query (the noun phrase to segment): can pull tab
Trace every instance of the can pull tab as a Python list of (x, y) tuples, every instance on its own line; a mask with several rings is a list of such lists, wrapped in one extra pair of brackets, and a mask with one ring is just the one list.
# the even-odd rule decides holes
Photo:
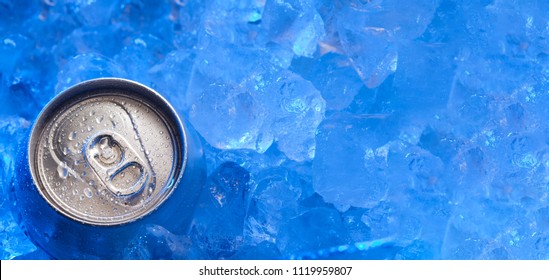
[(108, 190), (117, 196), (132, 198), (142, 193), (148, 183), (151, 183), (152, 172), (147, 163), (132, 147), (125, 139), (116, 133), (111, 131), (99, 133), (93, 136), (84, 149), (86, 160), (91, 167)]

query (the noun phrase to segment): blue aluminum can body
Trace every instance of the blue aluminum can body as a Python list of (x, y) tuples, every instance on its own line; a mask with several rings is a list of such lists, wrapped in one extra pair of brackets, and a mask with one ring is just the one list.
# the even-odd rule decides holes
[(141, 228), (147, 225), (159, 225), (176, 234), (186, 234), (191, 223), (194, 209), (206, 176), (204, 158), (200, 140), (190, 125), (182, 122), (173, 108), (156, 92), (140, 84), (122, 79), (107, 78), (93, 80), (76, 85), (55, 97), (40, 114), (28, 136), (20, 146), (13, 189), (16, 213), (21, 226), (32, 241), (55, 259), (122, 259), (126, 250)]

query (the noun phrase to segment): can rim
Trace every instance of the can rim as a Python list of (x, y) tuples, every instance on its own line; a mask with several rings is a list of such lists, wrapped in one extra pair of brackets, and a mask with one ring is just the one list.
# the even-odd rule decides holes
[[(122, 225), (134, 222), (143, 218), (154, 212), (163, 205), (166, 200), (172, 195), (182, 180), (187, 165), (188, 157), (188, 137), (187, 132), (179, 115), (173, 107), (164, 97), (154, 90), (140, 83), (126, 79), (114, 77), (102, 77), (81, 82), (70, 87), (59, 93), (44, 106), (36, 118), (31, 129), (27, 150), (29, 168), (35, 186), (43, 199), (57, 212), (66, 217), (84, 224), (88, 224), (98, 226), (113, 226)], [(162, 200), (146, 211), (136, 217), (122, 221), (112, 222), (94, 222), (83, 219), (76, 215), (66, 215), (70, 212), (50, 201), (41, 186), (42, 180), (38, 178), (36, 167), (34, 160), (37, 150), (37, 144), (47, 123), (52, 120), (52, 113), (61, 108), (65, 107), (70, 99), (87, 92), (95, 92), (102, 90), (112, 90), (115, 92), (118, 90), (139, 94), (144, 100), (157, 103), (154, 107), (157, 108), (168, 117), (174, 129), (174, 133), (178, 133), (181, 137), (178, 160), (180, 163), (177, 168), (181, 169), (169, 181), (173, 180), (168, 192)], [(83, 99), (79, 99), (71, 104), (76, 104)]]

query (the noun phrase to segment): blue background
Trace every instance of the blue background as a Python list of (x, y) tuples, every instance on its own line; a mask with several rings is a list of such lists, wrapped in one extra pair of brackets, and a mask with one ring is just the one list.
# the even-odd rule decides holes
[(549, 259), (549, 2), (543, 1), (481, 0), (431, 0), (409, 1), (383, 0), (294, 0), (194, 1), (104, 0), (14, 1), (0, 0), (0, 206), (0, 258), (49, 258), (23, 235), (10, 211), (17, 208), (9, 194), (18, 144), (41, 109), (55, 94), (78, 82), (97, 77), (121, 77), (138, 81), (160, 92), (198, 131), (205, 146), (209, 177), (194, 215), (194, 223), (188, 235), (177, 236), (156, 225), (145, 225), (124, 251), (128, 259), (266, 259), (309, 258), (318, 259)]

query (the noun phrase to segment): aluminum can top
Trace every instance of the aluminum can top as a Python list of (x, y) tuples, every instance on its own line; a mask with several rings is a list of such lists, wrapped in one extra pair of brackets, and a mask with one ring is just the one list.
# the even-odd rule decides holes
[(102, 226), (111, 226), (129, 223), (149, 214), (160, 206), (173, 192), (178, 185), (185, 168), (187, 157), (186, 135), (181, 121), (175, 111), (166, 100), (153, 90), (136, 82), (115, 78), (103, 78), (80, 83), (57, 95), (44, 109), (40, 114), (32, 129), (28, 148), (29, 164), (33, 180), (40, 194), (55, 210), (71, 219), (87, 224)]

